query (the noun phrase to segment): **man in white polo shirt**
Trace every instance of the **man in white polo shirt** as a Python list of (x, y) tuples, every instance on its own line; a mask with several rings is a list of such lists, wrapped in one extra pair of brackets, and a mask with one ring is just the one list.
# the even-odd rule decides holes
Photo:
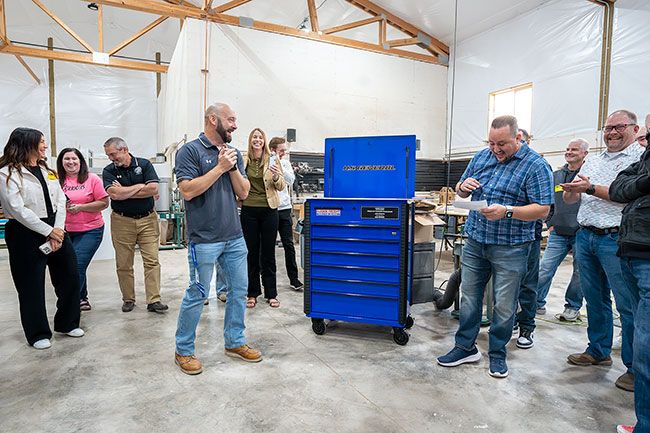
[(639, 160), (644, 150), (635, 140), (639, 128), (635, 114), (626, 110), (619, 110), (609, 116), (603, 129), (603, 138), (607, 149), (599, 154), (588, 159), (573, 182), (562, 184), (564, 201), (568, 203), (581, 202), (577, 217), (580, 227), (576, 236), (576, 252), (581, 282), (587, 306), (589, 347), (582, 353), (569, 355), (568, 362), (575, 365), (612, 365), (612, 360), (610, 356), (613, 336), (613, 319), (610, 287), (614, 294), (617, 309), (621, 317), (623, 340), (621, 357), (628, 371), (616, 380), (616, 386), (627, 391), (634, 391), (634, 379), (632, 367), (633, 350), (632, 345), (634, 328), (632, 295), (623, 278), (620, 259), (616, 255), (618, 234), (624, 205), (612, 202), (609, 196), (609, 187), (618, 173)]

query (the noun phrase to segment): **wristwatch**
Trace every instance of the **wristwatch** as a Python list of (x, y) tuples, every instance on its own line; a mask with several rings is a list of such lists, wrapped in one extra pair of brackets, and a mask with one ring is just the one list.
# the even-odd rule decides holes
[(595, 193), (595, 185), (591, 184), (590, 185), (585, 191), (586, 194), (590, 195), (594, 195)]
[(504, 207), (506, 208), (505, 218), (512, 219), (513, 215), (513, 207), (508, 205)]

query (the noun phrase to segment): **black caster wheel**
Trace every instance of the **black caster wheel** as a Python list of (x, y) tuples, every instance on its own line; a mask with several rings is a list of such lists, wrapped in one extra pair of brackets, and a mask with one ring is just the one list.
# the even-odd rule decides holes
[(404, 329), (400, 328), (393, 328), (393, 341), (399, 345), (405, 345), (408, 343), (409, 339), (409, 335)]
[(405, 324), (405, 329), (410, 329), (414, 324), (414, 320), (411, 316), (407, 316)]
[(324, 334), (326, 330), (326, 326), (324, 320), (325, 319), (312, 319), (312, 329), (314, 333), (318, 335), (322, 335)]

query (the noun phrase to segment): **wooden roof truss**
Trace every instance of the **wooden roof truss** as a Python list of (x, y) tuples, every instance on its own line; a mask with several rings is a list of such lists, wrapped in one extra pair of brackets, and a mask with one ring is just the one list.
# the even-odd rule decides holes
[[(99, 0), (92, 2), (88, 0), (80, 0), (87, 3), (95, 3), (98, 7), (97, 29), (98, 33), (98, 47), (93, 47), (39, 0), (30, 0), (76, 40), (85, 52), (73, 52), (57, 49), (45, 49), (19, 45), (12, 42), (7, 32), (5, 12), (5, 2), (19, 0), (0, 0), (0, 53), (15, 55), (34, 79), (39, 80), (22, 58), (23, 56), (109, 66), (150, 72), (163, 73), (168, 70), (165, 64), (119, 58), (114, 55), (150, 31), (169, 18), (179, 19), (181, 23), (187, 18), (192, 18), (312, 40), (431, 63), (446, 64), (450, 49), (442, 42), (425, 32), (368, 0), (345, 0), (368, 14), (368, 18), (342, 24), (324, 29), (320, 28), (315, 0), (306, 0), (309, 13), (310, 28), (300, 29), (238, 16), (232, 10), (251, 1), (260, 2), (268, 0), (233, 0), (223, 3), (213, 0), (203, 0), (202, 8), (184, 0)], [(103, 7), (114, 7), (152, 14), (159, 17), (143, 28), (108, 50), (104, 48)], [(335, 35), (336, 33), (376, 23), (378, 29), (377, 43), (372, 43)], [(404, 33), (404, 38), (389, 40), (385, 39), (388, 25)], [(420, 46), (425, 52), (415, 52), (398, 48), (406, 46)]]

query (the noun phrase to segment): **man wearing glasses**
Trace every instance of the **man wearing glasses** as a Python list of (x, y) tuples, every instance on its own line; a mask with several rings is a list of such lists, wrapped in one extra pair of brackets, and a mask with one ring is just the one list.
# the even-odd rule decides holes
[(622, 327), (622, 360), (628, 370), (616, 380), (616, 386), (627, 391), (634, 391), (634, 377), (632, 368), (633, 352), (632, 348), (634, 328), (633, 314), (634, 302), (630, 289), (623, 278), (620, 259), (616, 256), (621, 214), (624, 205), (612, 202), (609, 195), (609, 187), (619, 173), (638, 160), (645, 149), (635, 141), (639, 128), (636, 115), (628, 110), (619, 110), (609, 116), (602, 131), (606, 150), (587, 160), (572, 183), (561, 184), (564, 190), (563, 198), (566, 203), (574, 203), (581, 200), (577, 218), (580, 227), (576, 236), (576, 254), (584, 297), (586, 301), (588, 318), (588, 347), (584, 352), (568, 355), (568, 363), (581, 366), (600, 365), (612, 365), (611, 352), (613, 333), (613, 320), (610, 287), (614, 294), (617, 309), (620, 314)]

